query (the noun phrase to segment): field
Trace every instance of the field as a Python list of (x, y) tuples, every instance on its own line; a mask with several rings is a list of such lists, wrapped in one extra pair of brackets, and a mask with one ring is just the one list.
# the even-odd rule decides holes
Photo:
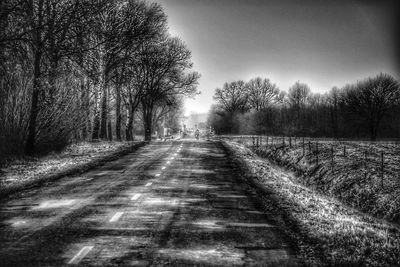
[(296, 172), (296, 180), (302, 184), (323, 194), (334, 197), (346, 204), (368, 214), (400, 224), (400, 144), (392, 142), (344, 141), (337, 141), (326, 139), (292, 138), (257, 136), (222, 136), (221, 138), (242, 144), (254, 150), (259, 156), (267, 158), (280, 166), (288, 168)]

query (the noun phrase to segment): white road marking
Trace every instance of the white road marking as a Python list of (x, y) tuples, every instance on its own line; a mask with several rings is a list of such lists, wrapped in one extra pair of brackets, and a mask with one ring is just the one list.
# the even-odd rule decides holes
[(111, 218), (109, 222), (115, 222), (119, 220), (119, 219), (123, 214), (123, 212), (116, 212), (112, 218)]
[(67, 263), (70, 264), (77, 264), (92, 250), (94, 246), (85, 246)]
[(152, 182), (150, 182), (145, 185), (147, 187), (152, 185)]
[(64, 200), (60, 199), (62, 200), (48, 200), (41, 203), (40, 204), (39, 206), (32, 208), (35, 209), (56, 208), (60, 208), (62, 207), (71, 205), (75, 203), (77, 201), (73, 199), (71, 200)]
[(177, 156), (177, 153), (174, 153), (174, 156)]
[(141, 195), (142, 194), (138, 193), (134, 195), (131, 197), (131, 201), (132, 199), (134, 201), (139, 199)]
[(170, 161), (167, 161), (167, 164), (170, 164)]
[(171, 160), (174, 160), (174, 157), (172, 157)]
[(163, 170), (167, 168), (165, 167), (164, 165), (161, 169)]

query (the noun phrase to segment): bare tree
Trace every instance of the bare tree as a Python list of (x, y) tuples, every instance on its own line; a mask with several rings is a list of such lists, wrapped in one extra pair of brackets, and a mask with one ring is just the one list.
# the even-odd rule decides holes
[(348, 89), (345, 96), (345, 102), (350, 109), (364, 120), (368, 128), (369, 134), (372, 141), (376, 140), (380, 124), (384, 115), (391, 109), (397, 105), (400, 101), (400, 89), (398, 81), (388, 74), (381, 73), (375, 77), (366, 79), (357, 83), (357, 85)]
[(143, 89), (141, 99), (141, 104), (143, 116), (145, 135), (145, 140), (151, 140), (151, 136), (153, 123), (154, 109), (160, 101), (175, 95), (190, 96), (196, 93), (197, 82), (200, 75), (196, 72), (187, 73), (187, 70), (192, 69), (191, 53), (182, 42), (177, 38), (165, 37), (146, 44), (140, 54), (140, 59), (142, 63), (138, 65), (141, 76), (137, 76), (138, 82)]
[(339, 134), (339, 115), (340, 117), (339, 111), (339, 107), (341, 95), (339, 88), (335, 87), (333, 87), (329, 93), (328, 98), (328, 103), (330, 111), (330, 121), (332, 132), (332, 134), (334, 138), (338, 138)]
[(255, 110), (258, 111), (262, 109), (266, 109), (268, 107), (277, 100), (279, 93), (279, 89), (275, 84), (271, 83), (269, 79), (264, 79), (257, 77), (258, 78), (251, 79), (246, 85), (248, 95), (248, 99), (250, 107)]
[(244, 112), (248, 110), (249, 108), (248, 102), (249, 98), (246, 88), (246, 84), (240, 80), (241, 81), (236, 81), (229, 83), (225, 83), (222, 88), (223, 89), (217, 88), (215, 91), (214, 99), (223, 107), (223, 109), (229, 113)]

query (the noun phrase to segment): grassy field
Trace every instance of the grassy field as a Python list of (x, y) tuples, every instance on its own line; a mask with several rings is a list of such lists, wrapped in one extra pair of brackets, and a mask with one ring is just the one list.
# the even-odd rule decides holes
[(399, 226), (358, 211), (342, 203), (335, 198), (318, 192), (300, 183), (293, 172), (275, 165), (257, 156), (255, 152), (238, 143), (227, 141), (226, 146), (231, 150), (237, 160), (243, 164), (248, 176), (264, 189), (266, 199), (265, 203), (266, 207), (278, 213), (283, 215), (286, 228), (291, 229), (289, 234), (298, 242), (299, 252), (307, 265), (314, 266), (400, 266), (400, 231)]
[(253, 149), (258, 155), (269, 159), (281, 166), (286, 167), (296, 172), (296, 181), (323, 194), (334, 197), (346, 204), (378, 218), (382, 218), (400, 224), (400, 144), (387, 142), (347, 141), (333, 141), (327, 140), (305, 139), (300, 138), (294, 139), (285, 138), (284, 143), (282, 138), (268, 138), (268, 145), (265, 137), (253, 146), (253, 138), (244, 138), (236, 137), (231, 140), (245, 145)]

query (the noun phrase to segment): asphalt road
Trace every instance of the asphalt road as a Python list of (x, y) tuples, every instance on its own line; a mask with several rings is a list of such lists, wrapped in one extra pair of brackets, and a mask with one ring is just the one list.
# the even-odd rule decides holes
[(255, 196), (246, 189), (237, 176), (237, 171), (218, 143), (188, 139), (149, 144), (135, 152), (80, 176), (63, 178), (50, 184), (15, 195), (0, 205), (0, 266), (69, 266), (73, 265), (92, 266), (276, 266), (296, 266), (296, 261), (287, 239), (271, 221), (272, 214), (265, 213), (259, 206)]

